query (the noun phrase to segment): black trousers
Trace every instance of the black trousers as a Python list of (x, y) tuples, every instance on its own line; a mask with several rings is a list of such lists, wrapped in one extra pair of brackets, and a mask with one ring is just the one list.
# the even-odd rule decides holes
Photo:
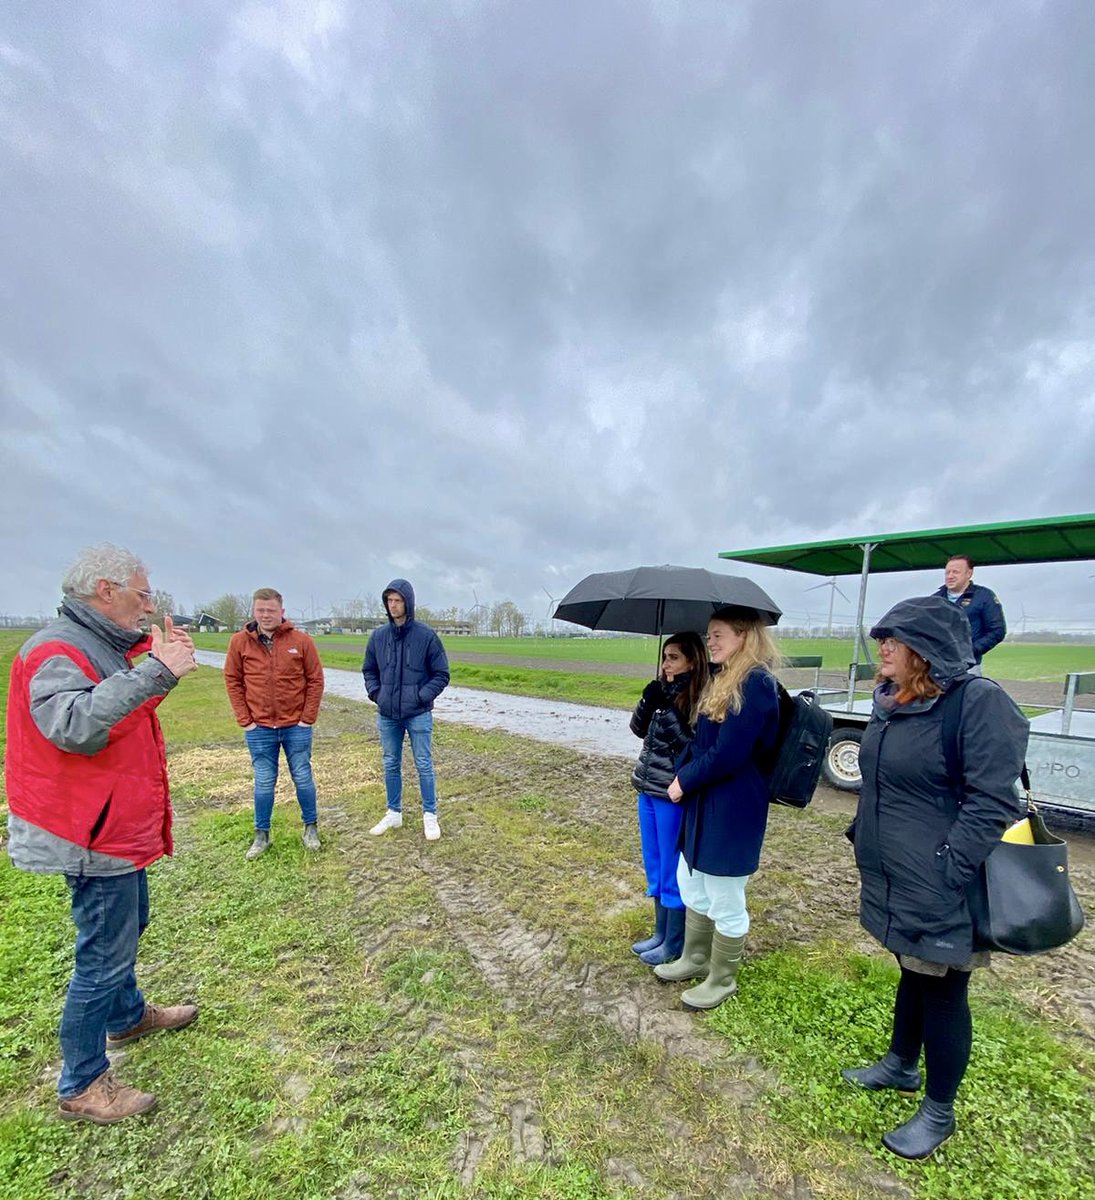
[(890, 1048), (907, 1066), (917, 1065), (922, 1047), (925, 1058), (927, 1096), (938, 1103), (952, 1103), (968, 1066), (972, 1044), (972, 1021), (968, 1000), (970, 972), (951, 969), (943, 976), (924, 975), (903, 967), (895, 999), (893, 1033)]

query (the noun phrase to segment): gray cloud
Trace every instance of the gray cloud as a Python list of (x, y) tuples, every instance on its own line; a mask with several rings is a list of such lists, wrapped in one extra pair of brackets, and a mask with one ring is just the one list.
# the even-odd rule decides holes
[[(322, 607), (408, 572), (426, 604), (510, 596), (534, 615), (587, 571), (662, 560), (712, 565), (719, 549), (1090, 510), (1095, 461), (1095, 167), (1088, 153), (1095, 15), (1085, 3), (883, 7), (872, 4), (580, 5), (269, 3), (192, 4), (158, 17), (137, 4), (107, 4), (76, 19), (64, 6), (30, 5), (0, 17), (0, 304), (0, 395), (5, 429), (6, 611), (48, 609), (64, 562), (81, 544), (108, 536), (138, 549), (183, 604), (276, 581), (294, 608)], [(1088, 565), (978, 572), (1030, 615), (1095, 622)], [(822, 609), (810, 578), (754, 570), (791, 614)], [(873, 582), (871, 607), (937, 582), (922, 574)]]

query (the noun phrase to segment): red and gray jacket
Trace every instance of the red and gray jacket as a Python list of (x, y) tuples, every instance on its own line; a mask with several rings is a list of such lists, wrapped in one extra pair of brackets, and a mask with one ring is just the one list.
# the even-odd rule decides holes
[(142, 868), (172, 851), (170, 804), (164, 742), (155, 708), (179, 680), (165, 665), (150, 657), (134, 668), (132, 658), (148, 650), (150, 642), (142, 633), (123, 629), (80, 600), (66, 598), (57, 620), (30, 638), (12, 663), (7, 719), (6, 782), (9, 810), (9, 853), (15, 867), (34, 872), (79, 875), (118, 875)]

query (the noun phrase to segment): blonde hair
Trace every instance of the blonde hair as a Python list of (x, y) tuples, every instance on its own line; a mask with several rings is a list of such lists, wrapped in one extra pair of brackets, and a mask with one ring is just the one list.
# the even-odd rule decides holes
[(718, 672), (710, 677), (699, 702), (697, 712), (720, 724), (729, 712), (740, 713), (743, 699), (742, 691), (744, 683), (750, 672), (758, 667), (773, 672), (780, 660), (779, 650), (767, 626), (758, 619), (744, 619), (737, 616), (724, 616), (717, 613), (711, 618), (726, 624), (738, 635), (744, 635), (743, 645), (725, 661)]

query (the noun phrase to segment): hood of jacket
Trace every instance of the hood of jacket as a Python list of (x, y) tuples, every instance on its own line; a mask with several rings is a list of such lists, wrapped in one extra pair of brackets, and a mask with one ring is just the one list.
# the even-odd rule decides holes
[[(278, 637), (294, 630), (295, 626), (289, 618), (284, 618), (281, 622), (273, 631), (269, 636), (272, 637)], [(257, 640), (261, 632), (257, 620), (251, 620), (245, 624), (244, 631), (249, 634)]]
[(407, 580), (400, 578), (395, 578), (384, 589), (381, 596), (389, 622), (392, 626), (396, 624), (387, 609), (386, 596), (392, 592), (396, 592), (403, 597), (406, 608), (406, 625), (415, 619), (415, 594), (412, 586)]
[(113, 648), (127, 657), (145, 652), (151, 645), (150, 635), (143, 630), (124, 629), (93, 607), (72, 596), (65, 598), (58, 610), (59, 614), (87, 628)]
[(975, 663), (972, 646), (969, 619), (955, 604), (936, 595), (906, 599), (893, 606), (870, 631), (870, 637), (879, 639), (892, 637), (910, 647), (930, 664), (929, 673), (934, 682), (945, 690), (950, 681), (967, 672)]

